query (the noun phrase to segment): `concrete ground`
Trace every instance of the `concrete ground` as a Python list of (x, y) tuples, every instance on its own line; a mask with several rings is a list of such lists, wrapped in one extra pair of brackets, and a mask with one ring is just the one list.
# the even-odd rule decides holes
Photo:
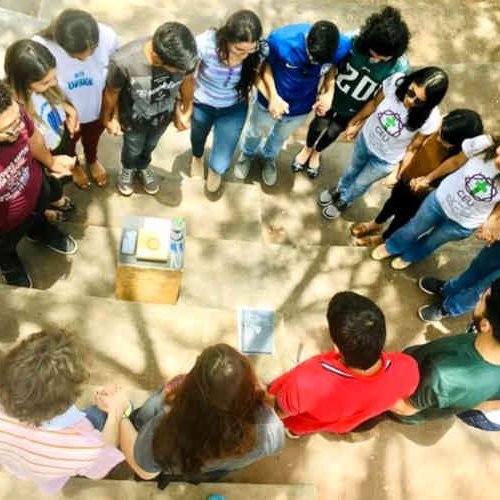
[[(101, 160), (110, 170), (112, 183), (104, 189), (92, 188), (90, 192), (67, 189), (78, 204), (78, 211), (68, 228), (80, 243), (79, 254), (64, 259), (24, 241), (20, 253), (33, 277), (37, 290), (17, 290), (0, 285), (0, 348), (6, 348), (21, 337), (40, 328), (62, 327), (78, 333), (87, 343), (93, 385), (116, 380), (132, 390), (151, 390), (167, 377), (188, 370), (202, 347), (221, 341), (236, 345), (236, 312), (242, 305), (273, 307), (277, 312), (275, 355), (252, 357), (257, 372), (265, 382), (328, 346), (325, 316), (326, 305), (333, 292), (349, 289), (368, 295), (383, 308), (388, 320), (388, 349), (398, 349), (462, 330), (469, 319), (465, 317), (426, 326), (417, 319), (416, 308), (429, 300), (417, 289), (417, 280), (424, 272), (448, 278), (465, 267), (480, 245), (472, 240), (447, 246), (433, 257), (400, 273), (370, 259), (368, 250), (352, 247), (348, 231), (351, 221), (367, 220), (376, 214), (388, 191), (378, 184), (337, 222), (322, 221), (314, 200), (320, 190), (336, 181), (349, 157), (351, 145), (338, 143), (325, 152), (321, 176), (315, 181), (291, 174), (289, 164), (303, 142), (304, 128), (292, 138), (280, 157), (280, 182), (274, 189), (262, 188), (256, 170), (246, 183), (230, 177), (218, 195), (207, 195), (200, 180), (189, 178), (189, 134), (169, 130), (154, 154), (154, 164), (163, 186), (157, 198), (137, 193), (127, 200), (116, 193), (113, 183), (119, 164), (119, 140), (103, 136)], [(496, 433), (482, 433), (450, 419), (413, 428), (386, 421), (370, 432), (344, 436), (319, 435), (288, 442), (285, 451), (229, 476), (229, 482), (315, 485), (320, 499), (398, 500), (403, 499), (494, 499), (500, 486), (495, 467), (499, 448)], [(224, 2), (211, 0), (195, 5), (185, 1), (136, 0), (79, 2), (64, 0), (0, 0), (0, 49), (22, 36), (30, 36), (65, 6), (84, 7), (115, 28), (123, 42), (152, 32), (160, 22), (173, 19), (185, 22), (196, 32), (220, 24), (227, 13), (243, 6), (257, 10), (267, 30), (280, 24), (324, 18), (335, 20), (344, 32), (358, 26), (365, 17), (385, 3), (377, 0), (335, 2), (324, 0), (312, 2), (261, 0)], [(400, 7), (412, 30), (411, 61), (415, 64), (441, 64), (450, 73), (451, 85), (443, 110), (466, 106), (481, 111), (491, 131), (496, 131), (500, 78), (498, 42), (500, 14), (498, 1), (443, 0), (439, 2), (400, 0), (387, 3)], [(178, 306), (134, 304), (114, 300), (114, 278), (121, 217), (125, 215), (186, 216), (188, 233), (182, 291)], [(63, 498), (152, 498), (153, 493), (122, 482), (100, 485), (72, 481), (64, 491)], [(237, 486), (228, 492), (228, 498), (313, 498), (311, 490), (242, 490), (236, 497)], [(0, 498), (37, 498), (31, 489), (23, 490), (3, 475), (0, 479)], [(192, 492), (166, 491), (167, 498), (203, 498), (208, 490)]]

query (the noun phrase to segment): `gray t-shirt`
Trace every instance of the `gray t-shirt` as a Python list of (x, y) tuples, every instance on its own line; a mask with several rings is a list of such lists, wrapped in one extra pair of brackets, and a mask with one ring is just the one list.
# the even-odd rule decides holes
[(118, 50), (111, 58), (108, 70), (107, 83), (109, 87), (121, 89), (119, 96), (119, 113), (120, 123), (124, 131), (144, 126), (161, 127), (169, 123), (184, 74), (170, 72), (161, 66), (151, 65), (144, 52), (145, 46), (149, 39), (143, 38), (128, 43)]
[[(285, 439), (283, 424), (272, 408), (264, 404), (256, 411), (256, 444), (253, 450), (243, 456), (229, 457), (218, 460), (212, 460), (203, 465), (201, 472), (222, 471), (230, 472), (244, 467), (262, 458), (276, 453), (284, 447)], [(141, 427), (134, 448), (134, 457), (138, 465), (147, 472), (155, 473), (163, 470), (161, 466), (156, 463), (152, 451), (152, 443), (155, 432), (164, 416), (170, 409), (164, 405), (164, 394), (162, 390), (151, 396), (141, 408), (137, 421)], [(181, 470), (174, 467), (172, 470), (165, 470), (169, 474), (182, 474)]]

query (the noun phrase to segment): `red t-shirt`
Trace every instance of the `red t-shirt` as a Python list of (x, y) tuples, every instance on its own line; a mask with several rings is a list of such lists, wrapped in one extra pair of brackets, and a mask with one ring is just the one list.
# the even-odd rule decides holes
[(419, 380), (418, 364), (411, 356), (399, 352), (381, 353), (382, 367), (378, 372), (370, 376), (363, 376), (350, 370), (340, 359), (340, 354), (332, 350), (310, 358), (273, 381), (269, 391), (276, 395), (278, 404), (289, 416), (283, 420), (285, 426), (295, 434), (305, 434), (325, 431), (339, 433), (349, 432), (365, 421), (386, 411), (401, 398), (407, 398), (416, 390)]
[(21, 109), (21, 117), (25, 126), (15, 143), (0, 142), (0, 234), (10, 231), (23, 222), (36, 207), (42, 184), (42, 170), (39, 164), (33, 159), (29, 145), (29, 139), (34, 132), (34, 124), (25, 111)]

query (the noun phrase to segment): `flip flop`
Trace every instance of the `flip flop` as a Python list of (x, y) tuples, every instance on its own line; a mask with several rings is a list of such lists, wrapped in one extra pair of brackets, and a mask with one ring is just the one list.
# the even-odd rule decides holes
[(100, 162), (96, 160), (97, 161), (91, 164), (88, 164), (88, 168), (92, 179), (98, 187), (104, 187), (107, 182), (107, 173), (105, 169)]
[(85, 190), (89, 189), (91, 185), (90, 180), (87, 174), (81, 165), (81, 164), (77, 163), (74, 168), (72, 174), (73, 181), (76, 186), (81, 189)]

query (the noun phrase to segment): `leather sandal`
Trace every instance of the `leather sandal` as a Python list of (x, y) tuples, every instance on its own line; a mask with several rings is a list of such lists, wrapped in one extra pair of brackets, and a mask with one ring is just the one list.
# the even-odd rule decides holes
[(380, 230), (381, 226), (376, 227), (378, 228), (373, 228), (371, 222), (358, 222), (360, 223), (356, 223), (351, 226), (350, 231), (352, 236), (358, 238), (374, 232)]
[(61, 212), (66, 213), (72, 212), (76, 209), (76, 205), (75, 204), (69, 197), (65, 196), (62, 197), (64, 201), (62, 205), (58, 205), (56, 201), (50, 204), (51, 209), (57, 210)]
[(65, 213), (57, 209), (50, 208), (52, 209), (47, 209), (44, 211), (44, 215), (46, 219), (50, 222), (64, 222), (68, 220), (69, 216), (67, 212)]
[(87, 174), (80, 163), (76, 163), (72, 173), (73, 181), (76, 186), (81, 189), (85, 190), (89, 189), (91, 185), (90, 180)]
[(105, 169), (101, 163), (97, 160), (93, 163), (88, 165), (89, 170), (91, 178), (95, 182), (98, 187), (104, 187), (107, 182), (107, 173)]
[(382, 235), (370, 235), (358, 238), (354, 238), (354, 245), (356, 246), (367, 247), (371, 247), (379, 245), (384, 242), (384, 237), (383, 239)]

